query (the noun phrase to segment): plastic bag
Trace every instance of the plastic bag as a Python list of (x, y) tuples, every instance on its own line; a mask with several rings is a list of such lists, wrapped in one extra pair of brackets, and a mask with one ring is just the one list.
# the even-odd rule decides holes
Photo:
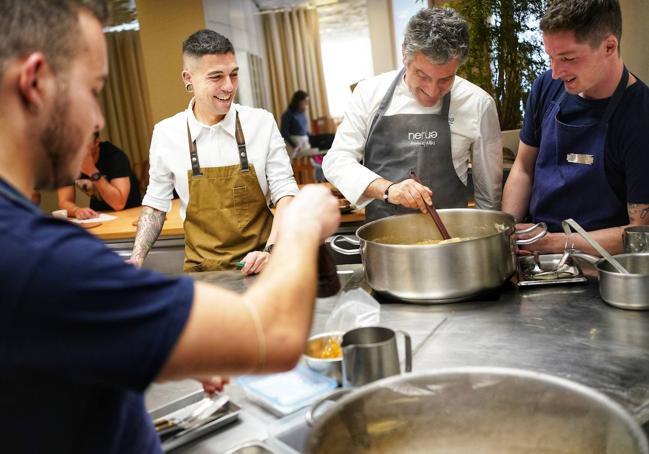
[(325, 332), (345, 332), (355, 328), (367, 326), (375, 326), (379, 324), (380, 320), (380, 304), (368, 293), (364, 289), (357, 288), (341, 294), (332, 312), (326, 322), (325, 327)]

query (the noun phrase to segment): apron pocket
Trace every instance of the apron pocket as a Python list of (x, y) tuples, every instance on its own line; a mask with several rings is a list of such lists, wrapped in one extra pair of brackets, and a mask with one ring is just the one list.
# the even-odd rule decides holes
[(250, 197), (252, 196), (246, 186), (238, 186), (233, 188), (234, 205), (236, 218), (239, 228), (243, 229), (250, 223), (251, 219), (250, 206), (251, 202)]

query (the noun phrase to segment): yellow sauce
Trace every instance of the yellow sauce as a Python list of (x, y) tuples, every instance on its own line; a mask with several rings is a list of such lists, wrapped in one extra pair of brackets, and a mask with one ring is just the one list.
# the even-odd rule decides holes
[(331, 337), (315, 339), (311, 341), (307, 344), (306, 355), (314, 358), (325, 359), (338, 359), (342, 357), (342, 351), (339, 338), (329, 336)]

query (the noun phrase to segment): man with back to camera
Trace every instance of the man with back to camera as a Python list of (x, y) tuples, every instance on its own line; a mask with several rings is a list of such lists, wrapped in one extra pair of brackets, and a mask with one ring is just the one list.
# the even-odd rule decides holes
[(106, 17), (106, 2), (95, 0), (0, 0), (0, 248), (4, 254), (0, 266), (0, 399), (3, 453), (161, 453), (159, 440), (144, 406), (143, 390), (155, 379), (206, 378), (216, 374), (266, 372), (290, 369), (298, 361), (310, 330), (316, 284), (316, 259), (318, 244), (335, 231), (339, 218), (337, 201), (326, 189), (308, 185), (285, 210), (273, 257), (264, 273), (241, 295), (184, 277), (171, 278), (127, 264), (100, 241), (74, 224), (44, 215), (28, 200), (33, 188), (54, 189), (78, 175), (86, 144), (105, 123), (96, 97), (104, 86), (108, 68), (102, 24)]
[[(238, 84), (238, 67), (233, 46), (227, 38), (212, 30), (198, 30), (183, 42), (183, 80), (186, 90), (195, 93), (187, 109), (158, 123), (154, 129), (150, 150), (150, 176), (130, 261), (140, 267), (162, 229), (166, 213), (170, 210), (174, 188), (180, 197), (180, 209), (185, 238), (185, 271), (209, 271), (235, 268), (240, 261), (244, 263), (242, 270), (245, 274), (259, 273), (268, 261), (277, 233), (277, 225), (283, 209), (298, 191), (284, 143), (272, 114), (264, 110), (233, 104)], [(274, 218), (268, 206), (271, 201), (277, 208)]]
[(552, 67), (535, 81), (528, 99), (517, 156), (504, 190), (503, 210), (513, 215), (519, 223), (527, 218), (534, 222), (545, 221), (551, 232), (538, 242), (524, 248), (559, 253), (569, 246), (596, 253), (588, 243), (576, 234), (567, 239), (561, 228), (561, 220), (573, 218), (611, 253), (621, 253), (623, 228), (629, 225), (649, 224), (649, 184), (646, 175), (649, 164), (645, 137), (649, 115), (649, 88), (627, 70), (620, 54), (622, 23), (620, 6), (617, 0), (554, 0), (549, 6), (540, 23), (546, 52)]
[[(469, 195), (467, 190), (468, 166), (471, 157), (476, 206), (485, 209), (499, 209), (502, 175), (502, 148), (498, 116), (493, 99), (480, 88), (456, 75), (459, 66), (466, 58), (468, 50), (468, 25), (458, 13), (448, 8), (421, 9), (411, 18), (404, 34), (402, 70), (385, 73), (359, 83), (355, 89), (331, 149), (325, 156), (323, 167), (325, 177), (337, 187), (348, 200), (357, 205), (366, 207), (366, 221), (419, 209), (425, 213), (432, 201), (437, 208), (467, 207)], [(423, 185), (408, 177), (410, 169), (415, 169)]]

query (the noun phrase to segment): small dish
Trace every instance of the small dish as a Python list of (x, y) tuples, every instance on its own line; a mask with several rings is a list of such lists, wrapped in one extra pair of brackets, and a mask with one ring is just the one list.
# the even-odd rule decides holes
[[(340, 385), (342, 382), (342, 349), (341, 347), (343, 332), (329, 332), (315, 335), (309, 338), (303, 355), (306, 365), (313, 370), (330, 377), (336, 379)], [(333, 357), (322, 357), (325, 356), (331, 356), (331, 348), (337, 355)], [(325, 353), (325, 349), (329, 349), (329, 354)], [(337, 347), (338, 351), (334, 351)]]
[[(534, 256), (522, 256), (518, 257), (518, 287), (583, 283), (588, 281), (578, 264), (570, 258), (565, 259), (564, 254), (537, 254)], [(558, 269), (559, 265), (563, 261), (565, 265)]]

